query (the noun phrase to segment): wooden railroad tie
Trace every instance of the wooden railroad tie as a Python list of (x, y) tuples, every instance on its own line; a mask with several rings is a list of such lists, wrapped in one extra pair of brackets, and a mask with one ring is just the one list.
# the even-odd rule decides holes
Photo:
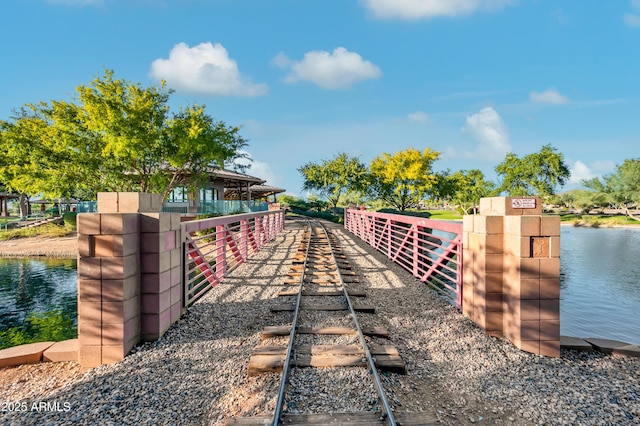
[[(302, 334), (338, 335), (354, 335), (358, 333), (355, 329), (343, 326), (335, 326), (333, 327), (298, 327), (297, 333)], [(291, 331), (291, 326), (266, 326), (262, 332), (262, 341), (272, 337), (285, 336), (289, 336)], [(387, 338), (389, 334), (387, 330), (383, 327), (362, 327), (362, 334), (373, 337), (382, 337)]]
[[(342, 296), (343, 292), (338, 290), (334, 291), (328, 291), (324, 292), (320, 291), (304, 291), (303, 289), (302, 296)], [(348, 289), (347, 291), (349, 296), (354, 297), (366, 297), (367, 295), (366, 291), (362, 290), (352, 290)], [(278, 293), (278, 296), (295, 296), (300, 292), (297, 290), (283, 290)]]
[[(321, 426), (334, 425), (368, 426), (375, 425), (386, 425), (387, 423), (381, 418), (380, 413), (372, 412), (356, 412), (315, 414), (283, 414), (283, 425), (323, 425)], [(398, 424), (405, 426), (433, 426), (442, 424), (436, 415), (425, 412), (404, 412), (402, 413), (394, 411), (393, 415)], [(270, 426), (272, 423), (272, 417), (268, 416), (255, 416), (230, 419), (225, 421), (225, 426)]]
[[(329, 286), (339, 284), (342, 282), (338, 279), (314, 278), (310, 279), (305, 279), (304, 281), (305, 283), (316, 284), (322, 286)], [(359, 283), (360, 281), (355, 277), (345, 277), (342, 281), (343, 283), (348, 284)], [(296, 286), (300, 284), (300, 279), (288, 279), (283, 282), (283, 285), (294, 285)]]
[[(299, 306), (301, 310), (326, 311), (339, 311), (348, 310), (348, 306), (341, 304), (319, 304), (307, 305), (303, 304)], [(270, 309), (273, 312), (295, 312), (295, 305), (291, 304), (278, 304), (276, 305), (272, 305)], [(354, 311), (358, 312), (367, 313), (375, 313), (375, 307), (370, 305), (355, 305), (354, 303), (353, 307)]]
[[(303, 368), (314, 367), (318, 368), (341, 367), (363, 367), (367, 365), (363, 348), (358, 345), (307, 345), (294, 348), (296, 356), (291, 365), (295, 367)], [(248, 375), (253, 376), (268, 372), (282, 372), (287, 346), (259, 346), (254, 349), (248, 365)], [(406, 368), (396, 348), (390, 345), (370, 345), (369, 350), (375, 361), (376, 367), (383, 371), (405, 374)]]

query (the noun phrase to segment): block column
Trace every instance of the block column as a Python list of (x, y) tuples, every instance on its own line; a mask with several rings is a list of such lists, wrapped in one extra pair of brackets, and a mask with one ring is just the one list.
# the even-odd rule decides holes
[(559, 216), (543, 216), (539, 197), (494, 197), (481, 199), (479, 215), (465, 216), (463, 224), (463, 314), (471, 319), (489, 334), (509, 339), (518, 348), (529, 352), (555, 357), (559, 356), (560, 222)]
[(140, 336), (140, 313), (138, 235), (138, 214), (118, 213), (88, 213), (78, 215), (78, 323), (79, 363), (86, 368), (120, 361), (138, 343)]
[(180, 214), (162, 213), (162, 197), (154, 194), (140, 193), (99, 193), (98, 198), (98, 213), (83, 213), (78, 215), (78, 321), (79, 361), (83, 367), (94, 367), (122, 360), (140, 340), (154, 340), (159, 338), (182, 314), (180, 227)]
[(503, 225), (504, 217), (496, 215), (466, 215), (463, 219), (463, 284), (463, 313), (471, 319), (489, 334), (498, 337), (503, 337), (503, 317), (502, 313), (503, 291)]
[(182, 313), (181, 262), (181, 248), (180, 213), (141, 213), (140, 253), (141, 263), (141, 313), (142, 341), (153, 341), (159, 339), (173, 323), (179, 319)]
[(559, 313), (560, 279), (560, 216), (509, 216), (505, 218), (505, 249), (504, 293), (505, 337), (511, 341), (519, 348), (526, 351), (543, 355), (556, 357), (560, 356), (560, 320)]

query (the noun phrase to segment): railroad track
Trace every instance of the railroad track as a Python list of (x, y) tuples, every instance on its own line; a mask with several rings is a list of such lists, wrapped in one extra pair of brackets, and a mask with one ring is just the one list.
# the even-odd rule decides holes
[[(279, 297), (288, 301), (272, 305), (272, 312), (293, 312), (293, 319), (286, 325), (266, 327), (262, 333), (263, 344), (255, 348), (248, 365), (248, 374), (252, 376), (267, 372), (281, 372), (281, 379), (275, 412), (270, 416), (236, 418), (228, 421), (226, 425), (333, 425), (337, 424), (364, 425), (407, 425), (432, 424), (431, 420), (405, 414), (397, 421), (383, 388), (378, 370), (404, 374), (405, 366), (395, 346), (367, 343), (366, 336), (388, 337), (388, 331), (382, 327), (361, 327), (356, 313), (375, 313), (375, 307), (362, 302), (366, 297), (366, 292), (352, 287), (359, 281), (336, 240), (326, 228), (316, 221), (306, 221), (303, 239), (296, 254), (285, 284), (292, 287), (279, 292)], [(336, 369), (360, 369), (347, 375), (346, 382), (356, 392), (362, 392), (368, 406), (346, 411), (319, 404), (320, 409), (309, 412), (315, 403), (308, 401), (319, 395), (332, 396), (315, 388), (317, 383), (335, 380), (338, 388), (342, 377)], [(288, 343), (278, 345), (268, 343), (273, 339)], [(306, 376), (298, 372), (313, 369), (313, 374)], [(321, 377), (326, 374), (333, 375), (327, 380)]]

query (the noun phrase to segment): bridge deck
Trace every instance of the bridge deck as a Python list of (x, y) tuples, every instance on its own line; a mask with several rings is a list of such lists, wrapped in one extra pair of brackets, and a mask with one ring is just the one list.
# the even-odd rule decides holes
[[(388, 263), (384, 257), (354, 239), (339, 225), (329, 225), (334, 229), (367, 297), (376, 307), (376, 322), (362, 326), (384, 326), (406, 365), (407, 375), (387, 374), (382, 378), (396, 412), (424, 412), (428, 418), (436, 417), (448, 424), (470, 424), (470, 419), (477, 423), (526, 424), (523, 413), (528, 414), (531, 425), (540, 420), (573, 422), (589, 410), (606, 408), (613, 422), (629, 424), (640, 417), (640, 411), (630, 396), (640, 394), (637, 360), (607, 356), (587, 357), (578, 352), (566, 351), (560, 359), (549, 359), (522, 352), (507, 342), (487, 336), (448, 303), (435, 295), (403, 269)], [(264, 415), (272, 411), (279, 378), (275, 372), (248, 378), (247, 367), (252, 351), (261, 341), (261, 333), (266, 326), (286, 326), (290, 313), (271, 314), (270, 309), (279, 292), (289, 288), (284, 283), (293, 263), (301, 235), (301, 228), (287, 220), (285, 231), (199, 301), (157, 342), (142, 345), (121, 362), (88, 371), (83, 379), (56, 389), (40, 389), (17, 399), (12, 396), (19, 389), (11, 384), (0, 387), (0, 393), (5, 401), (25, 400), (30, 408), (37, 401), (70, 402), (70, 411), (3, 412), (3, 422), (21, 424), (99, 423), (196, 424), (222, 425), (228, 418)], [(571, 405), (564, 404), (566, 391), (579, 396)], [(542, 400), (553, 401), (561, 405), (539, 404)], [(281, 322), (274, 325), (273, 315), (279, 315)], [(617, 405), (610, 403), (612, 395), (617, 395)]]

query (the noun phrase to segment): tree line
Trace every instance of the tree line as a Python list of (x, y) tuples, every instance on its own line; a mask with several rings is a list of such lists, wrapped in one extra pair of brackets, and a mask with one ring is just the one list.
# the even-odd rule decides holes
[(615, 171), (600, 178), (596, 177), (584, 180), (583, 185), (588, 189), (576, 189), (557, 196), (554, 200), (556, 204), (588, 213), (592, 210), (609, 208), (621, 211), (631, 218), (638, 219), (638, 215), (632, 212), (633, 207), (637, 210), (640, 205), (640, 159), (626, 159), (622, 164), (618, 165)]
[(248, 142), (239, 133), (240, 129), (215, 119), (205, 112), (205, 106), (196, 104), (182, 107), (176, 112), (171, 112), (168, 104), (172, 91), (167, 88), (164, 82), (148, 87), (116, 77), (112, 70), (105, 70), (103, 75), (97, 77), (88, 84), (78, 86), (76, 98), (71, 101), (57, 100), (24, 105), (7, 120), (0, 120), (0, 190), (18, 193), (24, 196), (43, 196), (50, 199), (65, 198), (94, 199), (98, 191), (137, 191), (161, 194), (165, 197), (177, 186), (195, 187), (209, 178), (208, 171), (212, 165), (222, 166), (231, 164), (240, 157)]
[(341, 198), (358, 201), (379, 201), (400, 211), (416, 207), (425, 200), (457, 205), (465, 213), (471, 212), (477, 205), (482, 197), (504, 194), (513, 196), (536, 195), (546, 199), (555, 194), (556, 188), (561, 187), (569, 180), (570, 172), (562, 154), (550, 145), (545, 145), (537, 152), (520, 157), (511, 152), (495, 169), (500, 181), (495, 183), (487, 179), (479, 169), (433, 172), (433, 166), (441, 154), (427, 147), (422, 151), (410, 148), (390, 154), (385, 152), (374, 158), (368, 166), (355, 157), (340, 153), (331, 159), (305, 164), (298, 169), (303, 178), (303, 190), (316, 192), (327, 199), (331, 206), (336, 207)]

